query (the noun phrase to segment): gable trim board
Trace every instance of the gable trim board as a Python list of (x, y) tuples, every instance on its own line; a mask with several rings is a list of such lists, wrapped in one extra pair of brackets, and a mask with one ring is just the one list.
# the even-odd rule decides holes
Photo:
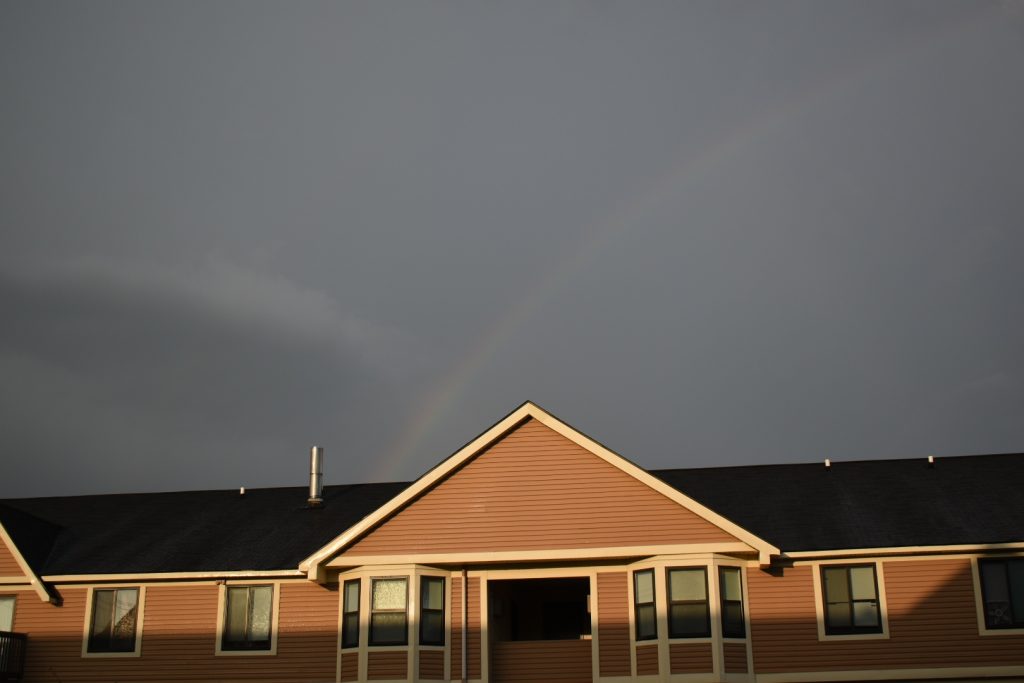
[(757, 553), (761, 565), (769, 565), (772, 557), (782, 555), (780, 549), (742, 528), (663, 482), (636, 465), (553, 416), (532, 402), (526, 402), (447, 459), (421, 477), (397, 496), (300, 563), (299, 568), (307, 572), (310, 579), (323, 581), (324, 566), (334, 555), (397, 513), (455, 472), (459, 468), (513, 429), (530, 418), (535, 420), (609, 464), (746, 544)]
[(42, 602), (55, 602), (56, 600), (49, 592), (42, 581), (31, 568), (15, 544), (1, 521), (0, 524), (0, 543), (6, 546), (13, 556), (16, 562), (21, 569), (26, 580), (30, 585)]

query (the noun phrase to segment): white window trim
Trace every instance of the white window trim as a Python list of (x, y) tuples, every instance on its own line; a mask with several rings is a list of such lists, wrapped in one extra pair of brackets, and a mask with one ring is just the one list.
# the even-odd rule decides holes
[[(253, 656), (275, 656), (277, 652), (279, 629), (281, 582), (277, 581), (266, 582), (247, 580), (218, 582), (218, 615), (214, 655), (219, 656), (240, 656), (244, 657)], [(226, 596), (228, 587), (264, 586), (271, 585), (273, 590), (271, 613), (271, 641), (269, 650), (229, 650), (222, 649), (224, 631), (226, 627)]]
[[(86, 603), (81, 652), (81, 658), (127, 658), (140, 657), (142, 652), (142, 645), (145, 609), (146, 586), (135, 584), (90, 586), (86, 593)], [(134, 589), (138, 591), (137, 615), (135, 629), (135, 647), (133, 651), (127, 652), (92, 652), (88, 650), (94, 606), (94, 591), (99, 590), (114, 590), (116, 589)]]
[[(672, 644), (706, 644), (711, 646), (713, 675), (724, 675), (724, 643), (746, 643), (748, 670), (753, 660), (747, 571), (752, 564), (746, 560), (716, 553), (692, 554), (655, 556), (624, 566), (628, 574), (627, 590), (630, 643), (631, 675), (637, 677), (636, 651), (638, 647), (657, 645), (659, 654), (659, 671), (666, 672), (671, 670), (670, 653)], [(707, 570), (707, 585), (711, 623), (711, 637), (689, 638), (670, 638), (668, 628), (668, 600), (667, 569), (702, 568)], [(726, 638), (722, 637), (718, 568), (723, 566), (741, 568), (741, 584), (743, 588), (745, 626), (747, 635), (743, 638)], [(656, 607), (659, 633), (657, 640), (636, 641), (635, 636), (635, 613), (633, 571), (655, 568)], [(673, 681), (687, 674), (669, 674)], [(705, 678), (706, 674), (694, 674)]]
[(984, 599), (980, 577), (979, 559), (986, 559), (998, 560), (1005, 559), (1022, 559), (1022, 555), (1002, 555), (998, 556), (971, 557), (971, 566), (978, 628), (980, 636), (1017, 636), (1024, 635), (1024, 628), (994, 629), (989, 629), (986, 624), (984, 608)]
[[(850, 559), (844, 559), (815, 561), (810, 563), (812, 577), (818, 637), (819, 642), (838, 642), (872, 640), (885, 640), (890, 638), (884, 574), (882, 561), (877, 559), (862, 558)], [(827, 634), (825, 627), (825, 614), (822, 589), (821, 568), (829, 566), (863, 566), (872, 564), (875, 569), (875, 576), (877, 585), (881, 628), (881, 633), (837, 634)]]
[[(359, 646), (341, 649), (341, 630), (343, 603), (343, 592), (339, 589), (339, 626), (337, 635), (338, 671), (340, 675), (342, 657), (357, 657), (361, 679), (365, 680), (368, 670), (370, 652), (406, 652), (408, 665), (407, 676), (401, 680), (419, 679), (419, 651), (436, 651), (444, 653), (444, 681), (450, 678), (450, 653), (452, 645), (452, 609), (461, 609), (461, 605), (453, 605), (451, 594), (453, 573), (420, 565), (408, 564), (381, 566), (364, 566), (340, 573), (337, 577), (339, 588), (348, 580), (360, 579)], [(369, 645), (369, 634), (372, 609), (372, 580), (404, 577), (407, 581), (407, 645)], [(419, 641), (419, 597), (420, 579), (423, 575), (445, 579), (445, 646), (421, 645)], [(479, 576), (472, 571), (471, 576)]]

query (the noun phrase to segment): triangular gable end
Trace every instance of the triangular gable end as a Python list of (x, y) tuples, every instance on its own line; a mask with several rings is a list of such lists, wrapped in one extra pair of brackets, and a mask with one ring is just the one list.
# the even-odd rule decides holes
[[(458, 547), (480, 551), (498, 544), (504, 549), (521, 553), (529, 548), (588, 548), (619, 546), (624, 538), (654, 541), (682, 543), (743, 544), (757, 551), (762, 564), (781, 551), (688, 497), (528, 401), (390, 501), (299, 565), (312, 579), (321, 576), (323, 564), (344, 549), (346, 555), (406, 554), (415, 549), (437, 552)], [(432, 516), (435, 526), (427, 534), (416, 526)], [(642, 533), (630, 537), (631, 524)], [(407, 548), (407, 552), (393, 553), (396, 548)], [(559, 486), (563, 486), (564, 495), (558, 496)]]
[(7, 579), (23, 579), (25, 583), (30, 584), (40, 599), (47, 602), (52, 601), (52, 597), (46, 589), (41, 580), (31, 568), (18, 549), (4, 526), (0, 522), (0, 577)]

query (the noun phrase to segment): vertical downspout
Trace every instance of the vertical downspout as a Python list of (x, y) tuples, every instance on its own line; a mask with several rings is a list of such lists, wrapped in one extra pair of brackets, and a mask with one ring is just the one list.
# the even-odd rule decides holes
[(461, 634), (461, 679), (462, 683), (468, 683), (468, 655), (467, 651), (468, 641), (468, 591), (469, 591), (467, 570), (463, 566), (462, 573), (462, 617), (461, 621), (462, 625)]

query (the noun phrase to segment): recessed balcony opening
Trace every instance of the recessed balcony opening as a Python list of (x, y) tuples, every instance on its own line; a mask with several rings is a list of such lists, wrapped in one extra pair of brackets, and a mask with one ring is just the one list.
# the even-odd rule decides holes
[(587, 577), (488, 581), (488, 590), (491, 678), (494, 683), (548, 683), (554, 679), (564, 683), (588, 683), (592, 680), (591, 663), (591, 648), (590, 581)]
[(591, 635), (591, 623), (589, 609), (590, 581), (586, 578), (559, 578), (553, 579), (500, 580), (488, 582), (490, 613), (489, 626), (495, 641), (581, 640)]

